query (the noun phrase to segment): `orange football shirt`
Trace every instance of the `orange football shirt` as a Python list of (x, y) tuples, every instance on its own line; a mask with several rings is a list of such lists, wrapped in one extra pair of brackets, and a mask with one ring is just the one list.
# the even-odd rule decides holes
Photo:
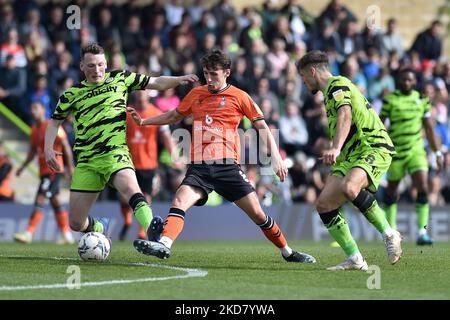
[[(151, 126), (140, 126), (136, 124), (129, 113), (127, 113), (127, 144), (129, 148), (135, 168), (138, 170), (153, 170), (158, 167), (158, 163), (157, 159), (158, 155), (157, 142), (157, 136), (160, 126), (153, 125)], [(142, 112), (138, 112), (143, 119), (155, 116), (160, 115), (162, 112), (150, 103), (150, 106)]]
[[(39, 126), (33, 125), (31, 129), (30, 141), (31, 145), (35, 147), (37, 151), (38, 157), (40, 177), (47, 175), (55, 173), (55, 171), (52, 171), (47, 165), (45, 161), (44, 147), (45, 141), (45, 132), (47, 127), (50, 120), (46, 120)], [(55, 140), (54, 147), (55, 152), (63, 152), (62, 140), (66, 137), (65, 131), (61, 128), (59, 128), (57, 136)], [(64, 172), (64, 167), (63, 156), (58, 156), (56, 157), (61, 169), (58, 173)]]
[(180, 114), (187, 116), (192, 115), (193, 119), (191, 147), (191, 162), (197, 163), (198, 162), (225, 159), (234, 159), (235, 163), (240, 163), (240, 139), (238, 133), (237, 128), (244, 115), (253, 122), (264, 118), (263, 114), (259, 107), (246, 92), (233, 86), (228, 84), (225, 88), (216, 93), (209, 92), (207, 85), (194, 88), (188, 94), (181, 102), (177, 110)]

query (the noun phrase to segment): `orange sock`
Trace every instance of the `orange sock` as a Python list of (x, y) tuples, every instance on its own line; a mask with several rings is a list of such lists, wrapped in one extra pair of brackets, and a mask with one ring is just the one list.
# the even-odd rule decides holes
[(128, 226), (130, 226), (132, 223), (132, 209), (128, 205), (125, 205), (121, 206), (121, 212), (124, 219), (124, 224)]
[(181, 232), (184, 226), (184, 219), (185, 213), (183, 210), (176, 208), (171, 208), (167, 217), (164, 223), (165, 225), (164, 231), (163, 231), (161, 236), (165, 236), (169, 238), (174, 242)]
[(143, 227), (139, 225), (138, 228), (138, 238), (143, 239), (147, 239), (147, 235), (146, 232)]
[(68, 215), (67, 211), (55, 211), (55, 218), (57, 222), (59, 228), (63, 234), (70, 231), (69, 223), (68, 219)]
[(35, 209), (32, 213), (30, 217), (28, 225), (27, 230), (30, 234), (32, 234), (40, 222), (43, 217), (43, 212), (39, 209)]
[(266, 222), (261, 225), (259, 225), (262, 230), (264, 234), (276, 247), (280, 248), (284, 248), (287, 244), (287, 242), (282, 232), (275, 221), (269, 216), (267, 216), (266, 221)]

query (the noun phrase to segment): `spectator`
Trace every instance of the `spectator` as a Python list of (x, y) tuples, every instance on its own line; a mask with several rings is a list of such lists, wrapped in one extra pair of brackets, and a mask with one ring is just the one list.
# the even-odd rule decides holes
[(26, 75), (25, 70), (16, 66), (16, 60), (13, 55), (6, 56), (6, 61), (3, 67), (0, 67), (0, 101), (8, 107), (20, 117), (24, 117), (22, 119), (26, 120), (26, 114), (22, 112), (19, 107), (19, 100), (25, 92), (26, 88)]
[(34, 81), (34, 87), (29, 93), (27, 99), (26, 97), (24, 108), (29, 115), (29, 106), (34, 102), (39, 102), (44, 106), (45, 110), (45, 114), (46, 118), (50, 118), (52, 113), (54, 104), (48, 87), (48, 83), (47, 79), (45, 75), (37, 75)]
[(428, 29), (420, 33), (416, 38), (410, 50), (416, 51), (418, 53), (421, 60), (426, 59), (433, 60), (437, 62), (440, 59), (442, 51), (442, 41), (441, 37), (442, 29), (442, 24), (439, 20), (435, 20)]
[(165, 9), (167, 21), (168, 25), (172, 27), (178, 25), (182, 22), (182, 17), (185, 11), (185, 10), (183, 6), (182, 0), (171, 0), (170, 3), (166, 3), (164, 7)]
[(218, 30), (217, 29), (217, 23), (214, 17), (210, 11), (204, 11), (199, 22), (195, 24), (194, 29), (193, 27), (195, 36), (200, 43), (201, 43), (206, 34), (211, 33), (216, 34)]
[(122, 33), (121, 41), (122, 43), (123, 53), (125, 54), (127, 63), (132, 65), (136, 65), (141, 57), (141, 53), (144, 49), (146, 42), (141, 26), (141, 21), (139, 15), (133, 15), (129, 17), (129, 18), (126, 26)]
[(228, 17), (233, 17), (237, 16), (235, 7), (232, 3), (232, 0), (219, 0), (217, 4), (212, 7), (211, 10), (218, 24), (218, 25), (222, 25), (224, 20)]
[(18, 33), (16, 29), (10, 29), (7, 35), (7, 38), (5, 42), (1, 44), (0, 49), (0, 65), (5, 65), (6, 56), (11, 55), (15, 58), (15, 65), (19, 68), (23, 68), (27, 66), (27, 62), (25, 52), (23, 48), (18, 41)]
[(99, 16), (99, 24), (97, 27), (97, 40), (100, 45), (107, 47), (110, 43), (115, 42), (113, 43), (121, 44), (121, 39), (118, 27), (113, 19), (113, 15), (108, 7), (104, 7), (100, 9)]
[(165, 66), (164, 63), (164, 52), (161, 43), (160, 37), (154, 34), (148, 42), (148, 48), (145, 52), (147, 53), (146, 62), (147, 60), (147, 68), (150, 74), (158, 76), (162, 74)]
[(24, 50), (28, 63), (33, 63), (35, 59), (41, 56), (45, 55), (45, 49), (42, 45), (42, 43), (38, 32), (36, 31), (31, 31), (28, 35), (25, 44)]
[(40, 12), (38, 8), (34, 8), (27, 12), (26, 16), (26, 20), (20, 27), (20, 33), (22, 37), (22, 43), (25, 43), (28, 38), (32, 33), (37, 39), (35, 40), (39, 41), (39, 45), (45, 50), (49, 47), (49, 39), (46, 31), (44, 27), (41, 23), (41, 19)]
[(278, 94), (278, 81), (282, 74), (285, 70), (289, 62), (289, 57), (285, 49), (286, 48), (285, 43), (281, 38), (275, 38), (272, 42), (271, 50), (267, 53), (266, 58), (267, 64), (267, 75), (269, 79), (270, 85), (271, 90)]
[(363, 41), (360, 34), (358, 32), (357, 26), (356, 22), (352, 21), (346, 21), (342, 29), (344, 30), (340, 32), (341, 46), (341, 51), (337, 51), (342, 55), (347, 56), (355, 53), (359, 56), (363, 56)]
[(331, 0), (325, 9), (318, 18), (318, 22), (323, 21), (325, 18), (331, 21), (339, 31), (348, 21), (354, 22), (358, 22), (356, 16), (344, 5), (343, 5), (341, 0)]
[(52, 69), (49, 79), (49, 88), (52, 92), (56, 92), (57, 90), (58, 83), (61, 79), (66, 78), (70, 78), (76, 83), (79, 79), (79, 75), (78, 71), (71, 67), (72, 63), (72, 58), (69, 52), (66, 51), (60, 54), (57, 59), (57, 66)]
[(275, 112), (279, 113), (280, 108), (279, 107), (279, 103), (278, 98), (274, 92), (270, 90), (269, 80), (266, 78), (261, 78), (258, 82), (257, 93), (252, 95), (253, 100), (259, 105), (263, 99), (268, 98), (271, 102), (271, 104), (274, 111)]
[(194, 0), (187, 8), (187, 10), (189, 14), (192, 19), (192, 23), (195, 24), (196, 24), (200, 21), (203, 14), (206, 9), (205, 10), (204, 2), (206, 1), (202, 0)]
[(10, 30), (15, 29), (17, 29), (17, 23), (15, 19), (14, 18), (14, 11), (11, 5), (9, 4), (3, 4), (1, 8), (0, 29), (0, 43), (2, 43), (6, 41), (7, 40), (6, 36), (8, 35)]
[(241, 46), (246, 52), (250, 52), (252, 48), (252, 43), (256, 40), (263, 40), (263, 36), (261, 16), (256, 12), (252, 12), (250, 15), (250, 24), (242, 30), (239, 41)]
[(165, 112), (172, 110), (178, 107), (180, 103), (180, 99), (175, 94), (175, 90), (172, 88), (164, 91), (155, 100), (155, 104), (160, 111)]
[(348, 57), (343, 66), (343, 75), (350, 79), (359, 89), (363, 94), (366, 94), (367, 87), (367, 83), (366, 79), (362, 73), (360, 71), (360, 67), (358, 62), (355, 56), (353, 55)]
[(396, 52), (400, 59), (404, 53), (402, 39), (400, 35), (396, 32), (397, 22), (396, 18), (390, 18), (387, 23), (387, 28), (386, 32), (382, 37), (382, 51), (381, 51), (383, 56), (387, 56), (391, 52)]
[(280, 133), (280, 137), (282, 141), (282, 144), (288, 156), (293, 156), (296, 152), (301, 151), (309, 153), (308, 139), (309, 137), (305, 121), (304, 120), (299, 113), (299, 106), (292, 102), (288, 102), (286, 106), (286, 115), (281, 116), (279, 123)]
[(57, 39), (61, 39), (67, 45), (69, 45), (71, 38), (69, 30), (65, 24), (63, 8), (59, 5), (53, 5), (50, 10), (50, 15), (48, 20), (46, 23), (46, 27), (47, 33), (52, 43)]

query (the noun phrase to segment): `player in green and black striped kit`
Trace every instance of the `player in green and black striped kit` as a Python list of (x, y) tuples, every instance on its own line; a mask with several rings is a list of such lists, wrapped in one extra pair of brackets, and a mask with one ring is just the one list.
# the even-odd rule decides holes
[(48, 166), (54, 170), (59, 170), (55, 152), (53, 146), (59, 125), (72, 113), (76, 139), (74, 149), (77, 162), (71, 183), (69, 219), (71, 228), (75, 231), (84, 232), (94, 231), (106, 233), (109, 219), (103, 218), (98, 220), (89, 216), (89, 211), (101, 191), (109, 184), (115, 187), (129, 202), (140, 225), (148, 231), (152, 218), (152, 213), (138, 185), (132, 161), (126, 143), (126, 108), (129, 93), (136, 90), (152, 89), (164, 90), (199, 79), (194, 75), (189, 75), (178, 77), (151, 77), (126, 71), (118, 71), (106, 72), (106, 62), (103, 48), (94, 43), (84, 47), (82, 51), (80, 68), (87, 79), (68, 89), (61, 95), (46, 132), (45, 143), (45, 155)]
[(416, 77), (414, 71), (410, 69), (404, 69), (399, 72), (398, 79), (398, 89), (384, 98), (380, 117), (384, 123), (388, 117), (390, 121), (389, 134), (394, 143), (396, 151), (387, 175), (388, 185), (385, 198), (385, 210), (388, 222), (395, 230), (396, 222), (398, 191), (398, 187), (401, 180), (407, 173), (411, 175), (414, 188), (417, 190), (416, 207), (418, 232), (417, 245), (431, 245), (433, 242), (426, 232), (429, 215), (428, 192), (428, 164), (422, 134), (422, 128), (424, 128), (431, 148), (435, 153), (439, 171), (443, 166), (443, 154), (439, 151), (437, 140), (434, 133), (431, 117), (431, 105), (428, 98), (422, 96), (414, 88), (416, 84)]
[(321, 218), (331, 235), (341, 247), (347, 256), (346, 261), (327, 269), (332, 271), (354, 269), (365, 270), (369, 269), (367, 263), (362, 256), (346, 222), (340, 213), (340, 207), (347, 201), (352, 202), (375, 228), (382, 234), (388, 254), (389, 261), (393, 264), (399, 260), (402, 254), (400, 234), (389, 226), (383, 211), (378, 205), (373, 194), (377, 189), (382, 175), (388, 170), (394, 150), (392, 142), (378, 116), (366, 99), (349, 79), (339, 76), (333, 77), (329, 71), (327, 54), (319, 51), (311, 51), (301, 58), (297, 65), (300, 74), (309, 90), (314, 94), (321, 90), (324, 94), (328, 123), (329, 138), (333, 141), (331, 148), (323, 152), (322, 159), (325, 164), (332, 165), (331, 173), (316, 203), (316, 208)]

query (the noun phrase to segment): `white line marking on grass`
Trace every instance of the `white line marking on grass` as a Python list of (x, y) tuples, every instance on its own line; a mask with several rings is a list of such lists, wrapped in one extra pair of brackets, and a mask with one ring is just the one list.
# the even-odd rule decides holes
[[(134, 279), (120, 280), (110, 280), (90, 282), (81, 282), (80, 287), (98, 286), (120, 284), (126, 284), (142, 282), (162, 281), (167, 280), (180, 279), (196, 277), (205, 277), (209, 272), (198, 269), (185, 268), (151, 263), (113, 263), (116, 265), (141, 266), (167, 269), (185, 272), (187, 273), (183, 275), (179, 275), (163, 277), (153, 277)], [(58, 283), (56, 284), (28, 285), (20, 286), (0, 286), (0, 291), (15, 291), (22, 290), (45, 289), (56, 289), (67, 288), (67, 283)], [(0, 255), (1, 258), (41, 258), (57, 260), (68, 260), (82, 262), (78, 259), (74, 258), (52, 257), (39, 257), (17, 256), (6, 256)]]

